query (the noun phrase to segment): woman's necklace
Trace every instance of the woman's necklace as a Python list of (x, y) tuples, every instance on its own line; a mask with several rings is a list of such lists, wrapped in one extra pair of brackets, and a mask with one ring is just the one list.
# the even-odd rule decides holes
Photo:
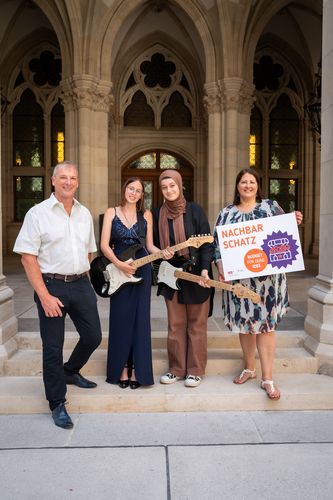
[(136, 212), (135, 213), (133, 218), (133, 216), (129, 219), (126, 215), (126, 214), (123, 208), (121, 209), (123, 214), (125, 219), (127, 223), (129, 228), (130, 228), (135, 224), (137, 219)]

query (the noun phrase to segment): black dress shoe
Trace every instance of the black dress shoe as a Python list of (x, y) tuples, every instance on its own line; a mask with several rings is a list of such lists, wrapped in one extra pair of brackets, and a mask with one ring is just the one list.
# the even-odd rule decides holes
[(67, 385), (75, 385), (81, 388), (93, 388), (97, 387), (97, 384), (85, 378), (79, 373), (75, 373), (70, 375), (65, 374), (65, 381)]
[(71, 419), (66, 410), (65, 405), (64, 403), (60, 403), (57, 407), (52, 410), (52, 417), (54, 421), (55, 425), (65, 429), (69, 429), (73, 428), (73, 423)]
[(136, 389), (140, 387), (142, 385), (137, 381), (132, 381), (131, 379), (130, 384), (130, 388), (132, 389)]
[(125, 380), (118, 380), (118, 386), (123, 389), (127, 388), (129, 385), (130, 381), (127, 379)]

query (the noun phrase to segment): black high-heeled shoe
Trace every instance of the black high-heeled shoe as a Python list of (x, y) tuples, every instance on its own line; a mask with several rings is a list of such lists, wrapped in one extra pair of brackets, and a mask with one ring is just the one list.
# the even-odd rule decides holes
[(129, 384), (131, 389), (136, 389), (140, 387), (142, 385), (137, 381), (130, 380)]
[(121, 373), (121, 376), (125, 376), (124, 375), (123, 373), (125, 369), (127, 372), (127, 379), (119, 379), (117, 383), (120, 388), (124, 389), (128, 387), (130, 383), (129, 376), (129, 371), (128, 364), (126, 364), (123, 369)]
[(118, 386), (123, 389), (127, 388), (128, 387), (130, 383), (129, 379), (125, 379), (127, 380), (118, 380)]
[[(129, 384), (131, 389), (136, 389), (140, 387), (142, 385), (136, 380), (130, 380), (130, 383)], [(134, 365), (132, 365), (131, 376), (131, 378), (134, 373)]]

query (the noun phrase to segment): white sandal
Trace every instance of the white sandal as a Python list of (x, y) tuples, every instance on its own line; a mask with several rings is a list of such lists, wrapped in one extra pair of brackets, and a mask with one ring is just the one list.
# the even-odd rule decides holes
[[(233, 380), (234, 383), (240, 385), (244, 384), (246, 382), (251, 379), (255, 379), (256, 377), (256, 370), (244, 369), (243, 369), (240, 375)], [(236, 380), (236, 379), (240, 380), (245, 376), (243, 375), (248, 375), (248, 377), (242, 382), (238, 381), (237, 383)]]
[[(280, 392), (274, 385), (273, 381), (271, 380), (263, 380), (260, 385), (263, 390), (265, 390), (267, 395), (269, 399), (273, 400), (277, 400), (280, 399)], [(270, 389), (270, 392), (268, 392), (265, 386), (266, 385), (268, 385)], [(272, 395), (273, 391), (274, 392), (277, 391), (277, 395), (275, 396)]]

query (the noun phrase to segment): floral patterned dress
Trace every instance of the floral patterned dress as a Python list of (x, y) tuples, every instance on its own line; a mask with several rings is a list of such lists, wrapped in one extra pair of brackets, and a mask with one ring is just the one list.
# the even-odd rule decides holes
[[(254, 334), (274, 331), (277, 325), (284, 315), (288, 311), (289, 305), (287, 282), (285, 274), (275, 274), (275, 275), (255, 277), (234, 281), (232, 283), (240, 283), (257, 292), (261, 296), (261, 300), (259, 304), (254, 304), (250, 299), (241, 299), (230, 292), (223, 291), (222, 300), (222, 307), (225, 323), (232, 332), (248, 334)], [(280, 215), (284, 212), (277, 202), (267, 199), (257, 203), (254, 209), (249, 212), (242, 212), (234, 205), (229, 205), (221, 210), (216, 222), (215, 226), (229, 224), (269, 217), (276, 215)], [(217, 235), (215, 227), (214, 235), (215, 239), (215, 260), (221, 259)]]

